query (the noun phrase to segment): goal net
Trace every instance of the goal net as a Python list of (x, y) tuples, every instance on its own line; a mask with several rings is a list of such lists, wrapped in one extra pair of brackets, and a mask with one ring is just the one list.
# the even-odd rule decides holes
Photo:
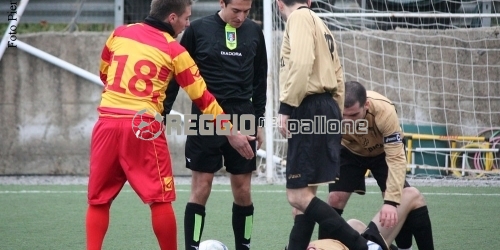
[[(414, 177), (464, 178), (495, 177), (500, 164), (500, 129), (500, 28), (496, 26), (498, 18), (493, 4), (489, 2), (489, 12), (485, 14), (483, 2), (444, 2), (437, 4), (435, 0), (421, 6), (411, 5), (392, 6), (371, 0), (343, 1), (320, 0), (313, 2), (312, 9), (324, 19), (331, 30), (337, 43), (346, 81), (353, 80), (360, 82), (368, 89), (381, 93), (394, 102), (407, 140), (408, 175)], [(266, 140), (272, 139), (273, 164), (266, 164), (266, 157), (263, 153), (258, 173), (269, 182), (283, 182), (285, 178), (287, 142), (274, 128), (272, 137), (266, 134)], [(282, 32), (285, 25), (277, 13), (276, 5), (273, 1), (272, 37), (265, 37), (272, 40), (272, 62), (270, 60), (273, 103), (272, 115), (276, 117), (279, 104), (278, 66)]]

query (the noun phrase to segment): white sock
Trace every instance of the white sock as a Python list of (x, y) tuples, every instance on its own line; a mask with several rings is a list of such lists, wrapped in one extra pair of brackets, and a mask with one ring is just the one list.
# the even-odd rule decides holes
[(377, 244), (369, 240), (367, 242), (368, 250), (381, 250), (382, 248)]

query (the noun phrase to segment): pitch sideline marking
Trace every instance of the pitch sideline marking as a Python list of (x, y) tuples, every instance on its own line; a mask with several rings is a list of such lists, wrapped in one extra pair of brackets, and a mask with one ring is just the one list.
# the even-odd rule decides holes
[[(0, 194), (60, 194), (67, 193), (74, 194), (83, 193), (87, 193), (87, 191), (79, 190), (69, 191), (71, 190), (18, 190), (14, 191), (6, 190), (0, 190)], [(450, 195), (455, 196), (500, 196), (500, 193), (485, 194), (477, 193), (435, 193), (423, 192), (422, 194), (425, 196), (435, 195), (438, 196)], [(277, 190), (253, 190), (252, 193), (285, 193), (285, 191)], [(231, 190), (227, 189), (213, 189), (212, 192), (231, 192)], [(190, 192), (190, 190), (186, 189), (177, 189), (176, 192)], [(380, 192), (366, 192), (366, 194), (375, 194), (380, 195)], [(132, 193), (134, 190), (122, 190), (122, 192), (128, 193)], [(324, 191), (318, 191), (318, 193), (327, 193)]]

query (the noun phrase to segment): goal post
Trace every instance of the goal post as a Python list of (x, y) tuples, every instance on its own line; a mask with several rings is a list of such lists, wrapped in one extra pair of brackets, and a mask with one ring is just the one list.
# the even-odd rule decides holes
[[(496, 137), (480, 135), (483, 131), (500, 126), (500, 51), (499, 26), (491, 27), (479, 27), (472, 25), (475, 21), (486, 18), (499, 19), (500, 15), (495, 12), (488, 13), (468, 12), (461, 6), (458, 13), (409, 12), (389, 12), (370, 10), (361, 11), (356, 2), (338, 1), (334, 5), (326, 0), (320, 0), (311, 8), (323, 18), (334, 34), (346, 81), (357, 81), (363, 84), (367, 89), (376, 91), (390, 99), (395, 105), (401, 124), (410, 124), (417, 127), (417, 131), (408, 134), (413, 134), (413, 141), (428, 140), (434, 143), (434, 148), (441, 148), (437, 142), (448, 136), (456, 136), (453, 141), (454, 148), (464, 147), (468, 144), (482, 142), (487, 143), (489, 148), (500, 148), (500, 131)], [(279, 56), (284, 24), (276, 10), (276, 3), (272, 0), (264, 0), (264, 32), (267, 44), (270, 69), (268, 79), (268, 109), (266, 109), (266, 119), (277, 115), (279, 104), (279, 88), (278, 77)], [(286, 141), (277, 131), (266, 128), (266, 157), (275, 157), (281, 161), (265, 161), (262, 165), (268, 182), (284, 182), (284, 175), (286, 159)], [(477, 172), (484, 171), (485, 162), (494, 169), (499, 162), (499, 152), (455, 152), (453, 160), (457, 160), (464, 155), (474, 158), (469, 165)], [(418, 130), (421, 127), (429, 127), (432, 132), (435, 126), (445, 127), (446, 135)], [(435, 151), (427, 154), (441, 154), (444, 152)], [(448, 152), (448, 161), (453, 152)], [(428, 166), (432, 169), (440, 166)]]

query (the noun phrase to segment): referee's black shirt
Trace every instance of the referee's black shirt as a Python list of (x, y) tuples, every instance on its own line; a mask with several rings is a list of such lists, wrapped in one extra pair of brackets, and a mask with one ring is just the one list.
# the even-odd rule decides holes
[[(196, 62), (209, 90), (221, 104), (224, 100), (252, 100), (255, 111), (256, 118), (263, 117), (265, 112), (267, 83), (267, 71), (268, 67), (266, 50), (264, 38), (261, 28), (254, 22), (247, 18), (236, 31), (237, 47), (231, 51), (226, 45), (226, 24), (216, 12), (214, 15), (207, 16), (193, 21), (183, 34), (180, 42), (186, 49)], [(179, 88), (178, 84), (169, 84), (166, 93), (166, 98), (164, 102), (165, 114), (169, 113), (176, 98)]]

